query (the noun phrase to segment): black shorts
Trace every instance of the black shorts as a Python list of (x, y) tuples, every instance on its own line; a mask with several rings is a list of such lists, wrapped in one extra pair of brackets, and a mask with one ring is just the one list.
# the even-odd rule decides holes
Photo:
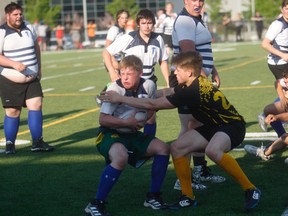
[(172, 39), (172, 35), (168, 35), (164, 34), (162, 35), (164, 42), (165, 46), (166, 46), (172, 49), (173, 48)]
[(36, 97), (43, 97), (42, 87), (38, 78), (28, 83), (16, 83), (11, 81), (3, 76), (0, 75), (0, 94), (2, 102), (3, 107), (5, 108), (26, 107), (26, 100), (29, 99)]
[(212, 127), (204, 124), (204, 125), (195, 129), (197, 131), (207, 140), (208, 140), (209, 142), (216, 132), (223, 132), (229, 136), (231, 141), (231, 150), (240, 145), (243, 141), (245, 137), (246, 131), (245, 122), (240, 121), (236, 121), (234, 122), (220, 126)]
[(268, 66), (270, 70), (274, 76), (276, 80), (283, 78), (283, 72), (287, 70), (288, 70), (288, 64), (278, 65), (274, 65), (268, 64)]

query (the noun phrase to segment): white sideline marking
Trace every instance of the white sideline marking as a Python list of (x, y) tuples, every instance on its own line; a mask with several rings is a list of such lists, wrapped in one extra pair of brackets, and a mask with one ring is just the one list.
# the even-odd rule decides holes
[(72, 65), (75, 67), (79, 67), (83, 65), (82, 63), (80, 63)]
[(42, 81), (45, 80), (58, 78), (61, 77), (72, 76), (81, 74), (93, 72), (93, 71), (97, 70), (97, 68), (95, 69), (96, 68), (93, 68), (89, 69), (81, 71), (74, 72), (61, 74), (53, 76), (44, 77), (40, 80)]
[(94, 86), (89, 86), (91, 87), (88, 87), (78, 90), (82, 92), (84, 91), (88, 91), (91, 90), (95, 88)]
[(256, 81), (250, 83), (250, 85), (256, 85), (262, 82), (260, 80), (256, 80)]
[(49, 92), (54, 90), (54, 88), (50, 88), (42, 90), (43, 94), (45, 92)]
[[(16, 140), (15, 143), (15, 145), (21, 145), (28, 144), (31, 142), (28, 140)], [(0, 142), (0, 146), (5, 146), (6, 144), (5, 140), (3, 141), (2, 139)]]

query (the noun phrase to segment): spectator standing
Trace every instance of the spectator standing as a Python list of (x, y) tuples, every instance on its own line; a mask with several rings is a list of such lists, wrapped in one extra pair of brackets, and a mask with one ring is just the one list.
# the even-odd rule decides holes
[[(28, 111), (28, 124), (32, 138), (32, 144), (31, 151), (35, 152), (42, 151), (53, 151), (54, 147), (49, 146), (46, 142), (43, 141), (42, 133), (43, 129), (42, 124), (43, 124), (42, 105), (43, 96), (42, 89), (40, 82), (42, 76), (40, 48), (37, 39), (36, 33), (31, 24), (24, 21), (23, 14), (23, 10), (21, 6), (13, 2), (5, 6), (6, 22), (0, 28), (0, 73), (0, 94), (5, 111), (4, 124), (4, 130), (6, 141), (6, 154), (15, 154), (15, 143), (19, 126), (22, 107), (27, 107)], [(22, 54), (26, 52), (26, 56)]]
[(95, 47), (95, 38), (97, 26), (93, 20), (90, 20), (87, 25), (87, 32), (88, 38), (90, 42), (90, 47)]
[(236, 42), (240, 42), (243, 41), (242, 33), (242, 29), (244, 25), (244, 20), (241, 14), (239, 13), (237, 13), (233, 20), (234, 26), (235, 26), (236, 36)]
[(38, 40), (39, 46), (41, 50), (41, 51), (45, 51), (47, 50), (46, 39), (47, 29), (47, 25), (41, 20), (38, 27)]
[(257, 34), (258, 40), (262, 40), (262, 34), (264, 26), (264, 18), (258, 11), (254, 14), (256, 15), (250, 19), (253, 21), (255, 21), (256, 30)]
[(222, 18), (222, 23), (224, 30), (224, 42), (227, 42), (228, 40), (228, 35), (231, 24), (231, 20), (230, 16), (226, 13)]
[(73, 22), (73, 24), (72, 24), (70, 32), (74, 46), (75, 49), (77, 49), (81, 48), (81, 36), (80, 34), (81, 26), (79, 22)]
[(63, 46), (64, 30), (64, 26), (61, 25), (61, 23), (58, 23), (56, 27), (54, 28), (55, 32), (55, 35), (57, 43), (57, 50), (63, 50)]

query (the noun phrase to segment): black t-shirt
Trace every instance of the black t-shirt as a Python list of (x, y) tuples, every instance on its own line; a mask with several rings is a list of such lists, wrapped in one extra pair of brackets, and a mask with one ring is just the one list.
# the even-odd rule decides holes
[(202, 76), (198, 76), (193, 82), (190, 86), (179, 85), (174, 88), (175, 94), (166, 97), (170, 103), (177, 107), (183, 107), (187, 110), (199, 121), (203, 123), (217, 126), (225, 124), (236, 121), (240, 121), (244, 122), (244, 118), (239, 114), (232, 104), (230, 104), (228, 100), (220, 90), (213, 86), (211, 82), (206, 78)]

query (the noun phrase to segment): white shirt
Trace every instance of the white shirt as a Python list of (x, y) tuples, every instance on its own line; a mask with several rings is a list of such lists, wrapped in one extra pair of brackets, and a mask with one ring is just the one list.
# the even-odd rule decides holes
[[(272, 43), (273, 47), (283, 52), (288, 53), (288, 25), (283, 18), (284, 17), (280, 17), (280, 18), (272, 22), (267, 31), (265, 37), (271, 41), (272, 41)], [(280, 58), (280, 57), (270, 53), (269, 55), (268, 53), (268, 64), (275, 65), (280, 65), (287, 64), (287, 62)]]
[(118, 38), (109, 46), (105, 49), (112, 55), (122, 52), (123, 56), (134, 55), (141, 59), (143, 63), (143, 72), (142, 77), (147, 80), (153, 76), (155, 71), (154, 66), (158, 63), (163, 61), (167, 61), (169, 56), (168, 55), (165, 48), (164, 42), (161, 36), (156, 33), (152, 32), (148, 44), (140, 37), (139, 31), (133, 31)]

